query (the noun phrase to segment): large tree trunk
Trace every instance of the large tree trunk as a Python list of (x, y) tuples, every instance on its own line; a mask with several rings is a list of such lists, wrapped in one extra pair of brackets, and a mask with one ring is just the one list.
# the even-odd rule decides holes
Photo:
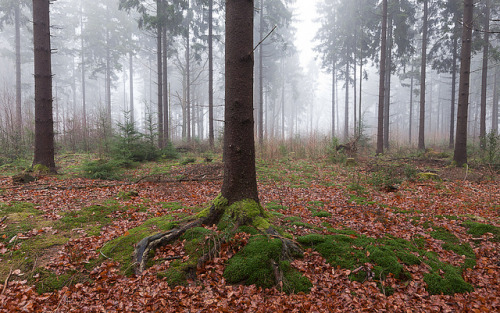
[(450, 130), (449, 147), (450, 149), (454, 147), (455, 142), (454, 134), (455, 136), (455, 112), (456, 90), (456, 85), (458, 53), (458, 37), (457, 30), (459, 26), (459, 22), (455, 22), (454, 36), (453, 45), (453, 54), (452, 77), (452, 92), (451, 96), (450, 117)]
[(16, 65), (16, 120), (17, 128), (20, 134), (22, 133), (22, 110), (21, 87), (21, 58), (20, 39), (21, 35), (20, 34), (20, 4), (16, 3), (14, 8), (15, 10), (14, 25), (15, 23), (15, 43)]
[(427, 44), (428, 22), (428, 0), (424, 0), (424, 10), (423, 25), (422, 46), (422, 50), (421, 59), (422, 57), (421, 66), (421, 77), (420, 81), (421, 85), (420, 94), (420, 109), (419, 126), (418, 149), (423, 151), (425, 148), (425, 113), (426, 79), (427, 55)]
[(387, 0), (382, 1), (383, 6), (382, 25), (380, 60), (379, 64), (380, 64), (379, 94), (378, 115), (377, 138), (377, 145), (376, 154), (382, 154), (384, 150), (383, 143), (383, 127), (384, 105), (385, 86), (386, 64), (387, 27), (387, 10), (388, 12), (387, 4)]
[(208, 20), (209, 34), (208, 38), (209, 68), (209, 111), (209, 140), (210, 148), (214, 150), (214, 123), (213, 100), (213, 0), (209, 0), (209, 13), (208, 11), (209, 16)]
[(253, 43), (253, 1), (243, 0), (226, 1), (226, 49), (225, 60), (226, 72), (225, 105), (224, 156), (224, 177), (222, 189), (222, 196), (229, 200), (229, 204), (246, 199), (251, 199), (258, 202), (258, 196), (255, 167), (254, 119), (253, 114)]
[(34, 47), (34, 66), (35, 88), (35, 148), (33, 165), (41, 164), (47, 167), (55, 173), (54, 148), (54, 140), (53, 119), (52, 104), (53, 100), (52, 95), (51, 49), (50, 42), (50, 28), (49, 5), (49, 0), (33, 0), (33, 25)]
[(488, 72), (488, 65), (489, 43), (489, 35), (490, 27), (489, 23), (490, 15), (490, 0), (486, 0), (486, 4), (484, 20), (484, 35), (482, 67), (482, 81), (481, 94), (480, 117), (480, 131), (479, 136), (481, 149), (484, 150), (486, 149), (486, 108), (487, 94)]
[(459, 167), (467, 163), (467, 136), (468, 106), (469, 97), (470, 79), (471, 53), (472, 47), (472, 38), (473, 16), (474, 0), (464, 0), (464, 12), (462, 40), (460, 77), (457, 121), (456, 140), (454, 154), (454, 160)]

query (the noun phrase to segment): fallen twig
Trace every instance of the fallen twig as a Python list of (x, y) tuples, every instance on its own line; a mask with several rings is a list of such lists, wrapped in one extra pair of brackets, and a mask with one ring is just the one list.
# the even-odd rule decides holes
[(1, 291), (1, 295), (3, 295), (7, 287), (8, 283), (9, 280), (12, 274), (12, 268), (11, 266), (10, 271), (6, 279), (5, 280), (2, 292)]

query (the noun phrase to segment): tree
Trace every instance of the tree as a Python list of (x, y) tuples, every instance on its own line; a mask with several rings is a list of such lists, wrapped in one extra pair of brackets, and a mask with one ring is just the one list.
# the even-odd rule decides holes
[(472, 36), (473, 20), (474, 0), (464, 0), (463, 28), (462, 35), (461, 63), (460, 70), (459, 95), (458, 104), (457, 121), (456, 140), (454, 152), (454, 160), (459, 167), (467, 163), (467, 138), (468, 104), (469, 98), (470, 76), (471, 57), (472, 49)]
[(383, 0), (382, 5), (383, 5), (382, 16), (382, 28), (381, 39), (380, 62), (380, 72), (379, 93), (378, 116), (377, 139), (377, 143), (376, 154), (382, 154), (384, 150), (383, 141), (384, 101), (385, 90), (386, 86), (385, 85), (386, 57), (387, 51), (386, 47), (387, 39), (387, 19), (388, 5), (387, 0)]
[(34, 47), (34, 66), (35, 88), (35, 145), (33, 165), (42, 165), (47, 167), (50, 171), (55, 172), (54, 149), (54, 137), (52, 107), (52, 82), (51, 59), (49, 6), (50, 0), (33, 0), (33, 25)]
[(480, 132), (479, 136), (481, 149), (484, 150), (486, 149), (486, 108), (487, 94), (488, 72), (488, 64), (490, 39), (490, 0), (486, 0), (484, 11), (484, 30), (483, 45), (482, 68), (481, 93), (480, 116)]
[(426, 79), (427, 57), (428, 28), (428, 0), (424, 0), (423, 16), (422, 37), (421, 67), (420, 90), (420, 108), (419, 125), (418, 148), (420, 150), (425, 150), (425, 107), (426, 85)]
[(22, 116), (21, 71), (21, 25), (26, 22), (24, 17), (21, 12), (22, 8), (29, 5), (28, 0), (0, 0), (1, 7), (0, 12), (4, 13), (0, 17), (0, 29), (2, 29), (4, 24), (14, 24), (15, 32), (15, 36), (16, 76), (15, 80), (16, 84), (16, 121), (19, 130), (22, 129)]
[(258, 196), (255, 167), (254, 122), (253, 111), (253, 1), (243, 0), (232, 0), (226, 2), (226, 53), (225, 57), (226, 75), (224, 145), (224, 179), (222, 187), (222, 196), (228, 200), (229, 204), (246, 199), (250, 199), (259, 202)]

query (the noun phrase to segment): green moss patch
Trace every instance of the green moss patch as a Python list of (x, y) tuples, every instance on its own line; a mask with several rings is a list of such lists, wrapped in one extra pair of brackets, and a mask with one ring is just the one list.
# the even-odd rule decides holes
[(107, 258), (120, 262), (121, 273), (127, 275), (133, 274), (134, 265), (133, 256), (134, 248), (137, 243), (145, 237), (170, 230), (176, 227), (177, 223), (172, 221), (171, 216), (163, 216), (161, 217), (151, 218), (141, 225), (129, 230), (123, 235), (108, 242), (101, 248), (101, 256), (99, 262), (103, 261)]
[(500, 228), (492, 225), (471, 221), (467, 221), (462, 224), (467, 228), (468, 228), (467, 233), (470, 234), (475, 237), (480, 237), (485, 234), (487, 233), (491, 233), (495, 236), (491, 239), (491, 241), (496, 242), (500, 242)]
[(281, 261), (282, 241), (278, 239), (273, 239), (260, 235), (251, 238), (245, 247), (229, 260), (226, 268), (224, 272), (224, 277), (229, 283), (234, 284), (242, 283), (248, 285), (254, 284), (264, 288), (270, 288), (276, 285), (277, 283), (274, 273), (273, 264), (283, 272), (283, 291), (288, 293), (295, 292), (308, 292), (312, 286), (311, 282), (299, 272), (291, 267), (289, 262)]
[(473, 268), (476, 264), (476, 259), (474, 251), (468, 243), (460, 243), (459, 239), (453, 234), (444, 228), (440, 227), (434, 227), (435, 230), (431, 232), (431, 236), (436, 239), (444, 241), (444, 244), (442, 245), (443, 249), (449, 250), (455, 252), (456, 254), (465, 256), (463, 267), (466, 268)]
[(404, 265), (417, 265), (423, 262), (429, 265), (432, 270), (425, 276), (425, 280), (428, 285), (428, 291), (433, 294), (450, 294), (472, 290), (472, 286), (464, 281), (461, 276), (462, 269), (454, 267), (449, 264), (440, 261), (436, 254), (423, 250), (421, 240), (411, 242), (403, 239), (391, 237), (390, 236), (376, 239), (357, 234), (338, 234), (324, 236), (315, 234), (298, 237), (297, 241), (306, 247), (310, 247), (319, 252), (330, 264), (352, 270), (357, 269), (367, 263), (374, 264), (371, 274), (364, 270), (360, 270), (350, 276), (351, 280), (364, 281), (371, 276), (376, 281), (383, 281), (389, 274), (402, 281), (412, 280), (411, 274), (404, 269)]
[(99, 235), (102, 227), (108, 225), (112, 222), (111, 214), (115, 212), (125, 212), (129, 208), (113, 203), (106, 205), (95, 205), (80, 209), (82, 210), (66, 212), (63, 216), (57, 223), (57, 229), (69, 230), (79, 228), (85, 229), (90, 236)]
[(70, 271), (59, 275), (49, 270), (42, 268), (37, 268), (34, 273), (33, 277), (29, 280), (35, 284), (35, 286), (37, 293), (41, 294), (49, 292), (53, 292), (61, 289), (66, 286), (73, 285), (77, 283), (85, 282), (90, 280), (88, 276), (80, 272), (74, 271)]

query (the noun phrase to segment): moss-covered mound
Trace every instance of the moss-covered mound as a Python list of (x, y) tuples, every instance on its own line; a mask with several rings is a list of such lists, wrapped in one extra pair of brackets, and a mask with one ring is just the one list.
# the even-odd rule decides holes
[[(388, 275), (392, 275), (397, 279), (404, 281), (412, 280), (411, 274), (405, 270), (404, 265), (415, 265), (423, 262), (429, 265), (430, 271), (423, 279), (428, 285), (428, 291), (432, 294), (451, 294), (469, 291), (473, 290), (472, 286), (464, 281), (461, 275), (462, 269), (440, 261), (436, 254), (422, 249), (424, 245), (423, 239), (418, 239), (412, 242), (402, 239), (391, 237), (386, 237), (377, 239), (339, 230), (338, 234), (325, 236), (316, 234), (307, 235), (297, 238), (298, 242), (319, 252), (330, 264), (353, 270), (362, 268), (362, 270), (353, 271), (349, 278), (358, 281), (363, 281), (370, 279), (377, 281), (383, 281)], [(373, 264), (373, 270), (363, 267), (365, 263)]]
[[(253, 284), (265, 288), (269, 288), (278, 284), (277, 280), (281, 280), (284, 291), (288, 293), (295, 292), (308, 292), (312, 286), (311, 282), (299, 272), (290, 266), (290, 262), (281, 260), (283, 243), (280, 239), (273, 239), (263, 235), (259, 235), (251, 238), (245, 247), (229, 260), (224, 275), (225, 279), (231, 284), (243, 283), (249, 285)], [(284, 276), (280, 277), (277, 272), (282, 272)]]

